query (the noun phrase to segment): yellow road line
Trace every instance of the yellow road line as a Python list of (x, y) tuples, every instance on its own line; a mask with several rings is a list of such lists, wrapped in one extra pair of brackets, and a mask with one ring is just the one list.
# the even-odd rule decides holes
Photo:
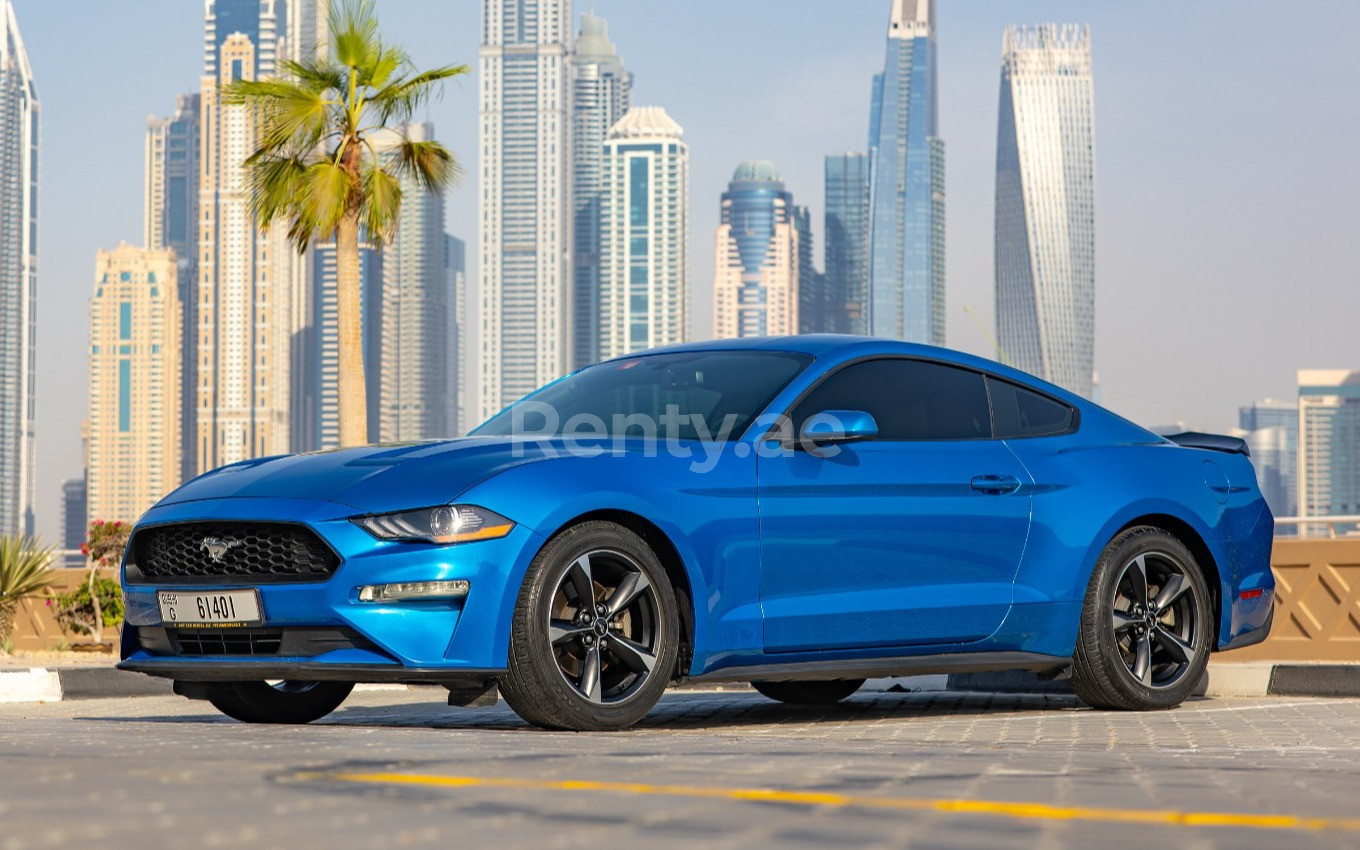
[(299, 781), (330, 781), (449, 788), (476, 787), (653, 795), (770, 803), (794, 806), (856, 808), (922, 811), (1041, 820), (1070, 820), (1171, 825), (1176, 826), (1264, 829), (1360, 831), (1360, 820), (1282, 815), (1069, 806), (1016, 802), (936, 798), (907, 798), (849, 795), (832, 792), (813, 792), (752, 788), (729, 788), (581, 780), (542, 780), (515, 778), (428, 775), (378, 772), (310, 772), (294, 774)]

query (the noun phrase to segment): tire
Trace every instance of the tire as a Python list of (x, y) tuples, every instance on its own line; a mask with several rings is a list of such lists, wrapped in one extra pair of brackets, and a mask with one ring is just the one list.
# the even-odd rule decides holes
[(1160, 529), (1144, 526), (1126, 529), (1110, 542), (1097, 562), (1085, 597), (1071, 677), (1071, 688), (1086, 703), (1097, 708), (1123, 710), (1157, 710), (1173, 708), (1188, 698), (1206, 669), (1215, 624), (1209, 604), (1211, 597), (1200, 566), (1188, 548), (1176, 537)]
[(800, 705), (832, 705), (840, 702), (855, 693), (865, 683), (864, 679), (848, 680), (806, 681), (756, 681), (750, 682), (753, 688), (766, 697), (784, 703)]
[(544, 728), (580, 731), (617, 730), (633, 725), (656, 704), (675, 672), (679, 645), (679, 620), (675, 593), (659, 558), (639, 536), (614, 522), (590, 521), (569, 528), (551, 539), (531, 562), (518, 598), (511, 627), (508, 673), (499, 683), (501, 694), (513, 710), (526, 721)]
[(223, 714), (243, 722), (277, 724), (306, 724), (326, 716), (340, 706), (353, 689), (354, 683), (284, 681), (276, 683), (252, 681), (214, 684), (208, 688), (208, 700)]

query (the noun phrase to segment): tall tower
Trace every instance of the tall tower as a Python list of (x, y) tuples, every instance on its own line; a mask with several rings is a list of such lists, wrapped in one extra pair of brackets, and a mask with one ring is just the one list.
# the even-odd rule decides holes
[[(200, 130), (200, 94), (180, 94), (173, 116), (164, 119), (148, 116), (145, 155), (144, 239), (147, 248), (156, 251), (167, 249), (174, 250), (177, 263), (178, 294), (183, 320), (180, 338), (188, 343), (196, 339), (198, 290), (198, 229)], [(196, 418), (197, 356), (185, 356), (181, 361), (180, 418), (180, 477), (185, 480), (197, 473), (197, 457), (195, 452)]]
[(826, 330), (837, 333), (868, 334), (867, 310), (870, 195), (870, 179), (869, 158), (863, 153), (848, 152), (825, 157), (824, 271), (827, 309), (829, 316)]
[(465, 262), (466, 248), (464, 241), (448, 234), (444, 234), (444, 269), (449, 292), (447, 321), (449, 333), (446, 338), (449, 369), (446, 379), (446, 387), (448, 406), (448, 436), (460, 436), (478, 422), (470, 422), (476, 413), (469, 401), (469, 361), (467, 346), (470, 310)]
[(868, 329), (875, 336), (941, 345), (945, 344), (944, 169), (944, 144), (937, 131), (935, 0), (893, 0), (888, 32), (884, 72), (875, 78), (870, 120), (872, 170)]
[(601, 239), (600, 358), (608, 358), (687, 340), (689, 321), (689, 157), (680, 126), (659, 107), (634, 107), (610, 129), (603, 149)]
[(608, 132), (627, 112), (631, 103), (632, 74), (626, 71), (614, 45), (608, 39), (605, 19), (584, 13), (572, 61), (573, 316), (571, 334), (574, 367), (586, 366), (601, 357), (601, 275), (601, 198), (605, 189), (601, 158)]
[(481, 188), (479, 195), (479, 236), (481, 381), (479, 410), (484, 419), (539, 386), (566, 373), (572, 364), (569, 337), (571, 257), (569, 54), (571, 50), (571, 0), (483, 0), (483, 42), (480, 52), (479, 156)]
[[(403, 201), (395, 232), (383, 249), (380, 368), (373, 380), (380, 394), (379, 439), (384, 442), (416, 440), (452, 436), (449, 420), (449, 394), (458, 392), (448, 346), (451, 292), (446, 264), (444, 195), (425, 190), (409, 174), (401, 178)], [(434, 127), (427, 122), (408, 126), (407, 133), (412, 140), (426, 141), (434, 139)]]
[(175, 255), (171, 251), (140, 249), (124, 243), (114, 250), (98, 252), (94, 292), (90, 305), (88, 512), (95, 519), (132, 521), (180, 482), (180, 371), (182, 322)]
[(35, 385), (38, 200), (39, 105), (34, 79), (11, 0), (0, 0), (0, 224), (0, 324), (0, 535), (34, 533), (35, 444)]
[(1087, 26), (1051, 25), (1007, 28), (1004, 34), (998, 132), (994, 237), (998, 339), (1001, 349), (1015, 366), (1089, 398), (1092, 393), (1095, 279), (1094, 138), (1090, 35)]
[(816, 269), (811, 211), (806, 205), (796, 205), (793, 211), (793, 219), (798, 239), (798, 333), (832, 333), (830, 325), (831, 317), (825, 276)]
[[(1297, 374), (1298, 392), (1297, 494), (1299, 515), (1305, 518), (1360, 514), (1360, 371), (1327, 369), (1323, 370), (1299, 370)], [(1337, 528), (1339, 534), (1354, 526)], [(1300, 530), (1307, 534), (1311, 529), (1306, 527)]]
[(198, 373), (195, 453), (198, 472), (241, 460), (289, 451), (290, 293), (287, 280), (279, 280), (271, 263), (271, 249), (280, 247), (255, 225), (245, 161), (256, 148), (252, 115), (248, 107), (222, 103), (221, 90), (236, 79), (257, 79), (274, 73), (279, 17), (287, 8), (283, 0), (206, 0), (205, 41), (205, 73), (201, 87), (199, 254), (200, 258), (197, 337)]
[(797, 334), (798, 329), (799, 236), (792, 199), (773, 163), (757, 159), (739, 165), (722, 199), (720, 223), (716, 235), (714, 293), (714, 333), (718, 338)]

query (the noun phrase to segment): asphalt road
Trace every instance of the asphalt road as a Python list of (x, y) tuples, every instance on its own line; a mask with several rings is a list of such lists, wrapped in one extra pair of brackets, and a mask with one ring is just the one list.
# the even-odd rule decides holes
[(1095, 712), (1066, 697), (871, 693), (830, 710), (785, 708), (751, 693), (672, 692), (636, 731), (601, 734), (547, 733), (526, 726), (504, 707), (457, 709), (443, 705), (442, 690), (356, 693), (338, 713), (306, 728), (247, 726), (219, 716), (205, 703), (162, 697), (0, 706), (0, 848), (396, 847), (785, 848), (848, 847), (1360, 847), (1360, 700), (1273, 698), (1194, 701), (1175, 711), (1149, 714)]

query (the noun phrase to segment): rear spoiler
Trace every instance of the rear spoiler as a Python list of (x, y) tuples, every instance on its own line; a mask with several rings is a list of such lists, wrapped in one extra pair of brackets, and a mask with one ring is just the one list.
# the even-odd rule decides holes
[(1195, 432), (1185, 432), (1166, 436), (1164, 438), (1182, 447), (1196, 448), (1229, 453), (1235, 453), (1250, 457), (1248, 445), (1244, 439), (1230, 436)]

